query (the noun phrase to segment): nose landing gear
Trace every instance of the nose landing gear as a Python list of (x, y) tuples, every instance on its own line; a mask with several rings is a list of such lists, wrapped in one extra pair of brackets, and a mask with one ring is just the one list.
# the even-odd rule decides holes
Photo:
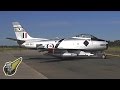
[(106, 55), (104, 54), (102, 54), (101, 57), (102, 59), (106, 59)]
[(94, 53), (95, 57), (101, 58), (102, 59), (106, 59), (106, 54), (103, 52), (99, 51), (99, 52)]

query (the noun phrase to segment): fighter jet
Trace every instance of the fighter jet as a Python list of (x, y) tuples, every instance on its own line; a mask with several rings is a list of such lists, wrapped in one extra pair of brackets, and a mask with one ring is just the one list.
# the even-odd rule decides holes
[(6, 38), (12, 40), (17, 41), (17, 42), (20, 46), (25, 47), (30, 49), (34, 49), (44, 51), (48, 51), (48, 54), (56, 57), (63, 57), (61, 58), (70, 57), (74, 57), (91, 56), (100, 57), (104, 59), (106, 58), (106, 56), (104, 52), (108, 47), (108, 42), (105, 40), (100, 39), (92, 35), (88, 34), (80, 34), (73, 37), (68, 38), (64, 38), (60, 39), (59, 38), (53, 39), (37, 38), (34, 38), (30, 36), (20, 24), (19, 22), (13, 22), (13, 26), (15, 34), (17, 39), (10, 38)]

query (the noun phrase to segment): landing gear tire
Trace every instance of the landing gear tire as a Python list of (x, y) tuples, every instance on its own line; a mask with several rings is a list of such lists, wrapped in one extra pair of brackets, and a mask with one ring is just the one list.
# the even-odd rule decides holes
[(104, 54), (103, 53), (101, 57), (103, 58), (101, 59), (106, 59), (106, 55)]

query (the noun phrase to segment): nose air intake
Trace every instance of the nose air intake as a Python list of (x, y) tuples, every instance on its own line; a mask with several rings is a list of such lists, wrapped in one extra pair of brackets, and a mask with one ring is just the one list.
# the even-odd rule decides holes
[(106, 47), (106, 49), (108, 49), (109, 43), (110, 42), (106, 41), (107, 42)]
[(105, 40), (106, 42), (106, 49), (108, 49), (109, 43), (109, 41)]
[(106, 49), (108, 49), (108, 44), (106, 44)]

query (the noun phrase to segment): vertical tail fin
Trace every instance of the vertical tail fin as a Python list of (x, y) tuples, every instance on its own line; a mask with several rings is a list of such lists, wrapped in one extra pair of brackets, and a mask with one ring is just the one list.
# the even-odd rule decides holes
[(12, 22), (15, 33), (17, 39), (20, 40), (28, 40), (33, 38), (29, 36), (29, 35), (25, 30), (20, 24), (19, 22), (13, 22), (13, 24)]

